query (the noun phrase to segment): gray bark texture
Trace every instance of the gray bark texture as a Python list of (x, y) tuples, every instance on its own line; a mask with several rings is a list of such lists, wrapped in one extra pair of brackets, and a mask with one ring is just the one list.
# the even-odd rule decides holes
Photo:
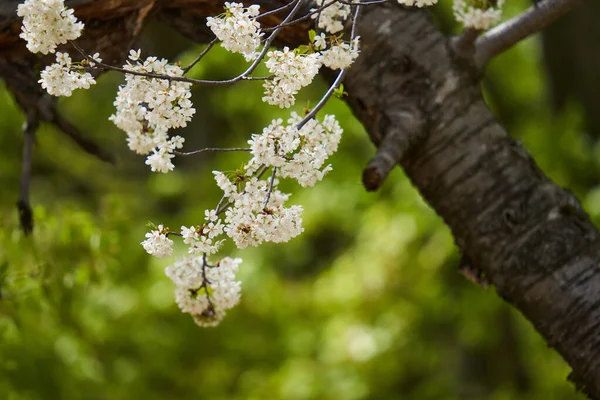
[[(372, 191), (380, 186), (391, 167), (399, 163), (426, 200), (451, 229), (457, 245), (495, 287), (500, 296), (523, 313), (546, 340), (572, 367), (571, 381), (592, 399), (600, 398), (600, 235), (574, 196), (548, 179), (528, 154), (500, 125), (483, 100), (478, 80), (480, 74), (473, 60), (452, 50), (451, 42), (429, 20), (426, 12), (387, 4), (364, 7), (358, 29), (362, 40), (360, 56), (344, 80), (348, 102), (379, 150), (362, 177), (366, 187)], [(104, 52), (97, 48), (111, 46), (114, 60), (124, 56), (128, 40), (107, 42), (101, 34), (104, 29), (110, 29), (111, 35), (133, 40), (146, 19), (160, 18), (192, 40), (207, 41), (204, 17), (218, 14), (220, 5), (207, 0), (182, 0), (147, 2), (127, 0), (90, 1), (77, 8), (77, 15), (91, 26), (80, 42), (83, 47)], [(14, 1), (0, 0), (0, 74), (18, 99), (34, 91), (19, 81), (18, 72), (30, 64), (23, 45), (17, 41), (18, 21), (9, 13)], [(299, 45), (306, 39), (307, 23), (285, 29), (281, 37), (282, 44)], [(42, 103), (20, 99), (19, 104), (26, 108)], [(282, 3), (268, 1), (263, 8), (271, 8)]]

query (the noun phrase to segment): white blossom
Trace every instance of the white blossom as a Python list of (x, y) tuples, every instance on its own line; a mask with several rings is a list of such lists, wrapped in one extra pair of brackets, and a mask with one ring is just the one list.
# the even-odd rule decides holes
[(314, 44), (317, 48), (321, 50), (326, 48), (327, 46), (327, 38), (325, 34), (323, 33), (318, 34), (320, 35), (315, 35), (314, 39), (313, 40)]
[(73, 68), (70, 56), (66, 53), (57, 52), (56, 55), (56, 63), (47, 66), (41, 73), (41, 79), (38, 81), (45, 90), (50, 94), (56, 96), (71, 96), (73, 90), (81, 88), (87, 89), (96, 82), (92, 75), (87, 72)]
[(502, 13), (502, 7), (504, 3), (504, 0), (498, 0), (496, 5), (492, 6), (488, 1), (483, 3), (484, 8), (475, 7), (463, 0), (455, 0), (453, 4), (453, 9), (456, 20), (464, 25), (464, 26), (480, 30), (485, 30), (496, 24), (500, 21)]
[(352, 42), (341, 42), (335, 43), (327, 50), (322, 52), (321, 62), (327, 67), (331, 69), (344, 69), (350, 66), (355, 60), (359, 54), (358, 46), (360, 37), (356, 37)]
[[(243, 185), (236, 189), (236, 192), (227, 197), (232, 204), (225, 212), (223, 231), (233, 240), (237, 247), (241, 249), (250, 246), (257, 246), (264, 242), (286, 242), (303, 232), (301, 215), (303, 210), (301, 206), (283, 207), (290, 195), (281, 193), (277, 188), (278, 180), (274, 180), (272, 188), (270, 178), (266, 180), (245, 176)], [(222, 180), (225, 176), (221, 174), (215, 174), (216, 179)], [(231, 188), (221, 182), (220, 186)]]
[(167, 237), (167, 232), (164, 228), (163, 225), (159, 225), (156, 230), (153, 230), (145, 235), (146, 239), (141, 243), (144, 248), (146, 252), (159, 258), (164, 258), (170, 256), (172, 252), (173, 241)]
[[(323, 29), (328, 32), (333, 34), (341, 31), (345, 28), (343, 24), (350, 14), (351, 12), (351, 6), (340, 2), (335, 2), (318, 13), (313, 14), (310, 18), (318, 20), (318, 28)], [(329, 2), (328, 0), (316, 0), (316, 4), (320, 7)], [(311, 9), (312, 12), (317, 9)]]
[(22, 4), (18, 5), (17, 10), (17, 15), (24, 18), (23, 20), (20, 37), (27, 41), (27, 48), (33, 53), (39, 52), (43, 54), (54, 53), (57, 45), (66, 43), (70, 40), (76, 40), (81, 34), (84, 26), (73, 14), (73, 10), (65, 7), (64, 0), (27, 0)]
[(222, 17), (207, 17), (207, 25), (222, 43), (222, 47), (234, 53), (241, 53), (247, 61), (253, 60), (257, 57), (262, 35), (260, 28), (260, 24), (256, 21), (255, 17), (259, 15), (259, 5), (252, 5), (246, 8), (240, 3), (233, 3), (225, 2), (225, 15)]
[(326, 115), (321, 123), (315, 119), (311, 119), (299, 130), (295, 127), (302, 119), (297, 113), (293, 112), (285, 125), (281, 119), (275, 120), (259, 135), (254, 134), (248, 142), (250, 146), (253, 157), (249, 162), (247, 166), (248, 173), (252, 173), (262, 165), (270, 167), (277, 167), (279, 176), (294, 179), (303, 187), (312, 186), (323, 178), (325, 174), (331, 170), (331, 165), (325, 165), (326, 159), (336, 151), (343, 131), (333, 115)]
[(196, 323), (201, 326), (215, 326), (224, 316), (226, 311), (234, 306), (239, 302), (241, 293), (241, 283), (235, 279), (241, 259), (224, 258), (213, 267), (205, 263), (206, 258), (202, 256), (192, 256), (177, 262), (166, 268), (165, 273), (176, 285), (175, 294), (176, 302), (183, 313), (191, 313)]
[(276, 50), (268, 52), (266, 65), (270, 72), (274, 76), (273, 80), (266, 81), (264, 85), (265, 91), (265, 96), (261, 99), (271, 105), (277, 105), (281, 108), (285, 108), (289, 107), (295, 103), (295, 96), (300, 89), (310, 84), (319, 71), (321, 64), (319, 53), (305, 54), (296, 54), (287, 47), (284, 47), (283, 51)]
[(147, 158), (145, 163), (151, 167), (151, 172), (157, 172), (166, 173), (173, 170), (174, 166), (170, 160), (175, 156), (163, 148), (160, 149), (153, 151)]
[(414, 6), (420, 8), (429, 6), (433, 5), (437, 3), (437, 0), (398, 0), (398, 3), (407, 6)]
[[(130, 149), (136, 153), (146, 155), (150, 153), (145, 163), (150, 166), (152, 171), (165, 173), (173, 170), (174, 166), (170, 160), (174, 157), (173, 152), (183, 146), (184, 139), (180, 136), (169, 137), (168, 130), (185, 127), (195, 113), (191, 100), (191, 83), (126, 74), (126, 85), (120, 87), (114, 102), (117, 111), (109, 118), (118, 127), (127, 133), (127, 141)], [(183, 75), (183, 71), (179, 66), (168, 64), (168, 60), (149, 57), (142, 62), (140, 58), (140, 51), (131, 50), (129, 56), (129, 62), (122, 68), (136, 72), (160, 74), (178, 77)]]

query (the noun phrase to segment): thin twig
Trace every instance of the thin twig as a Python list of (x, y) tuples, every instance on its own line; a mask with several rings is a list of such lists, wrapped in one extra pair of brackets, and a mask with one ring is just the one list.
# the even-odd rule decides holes
[(187, 73), (204, 57), (219, 40), (215, 37), (212, 41), (208, 43), (207, 47), (203, 50), (191, 64), (184, 68), (183, 67), (183, 72), (184, 76)]
[(270, 200), (271, 194), (273, 190), (274, 182), (277, 170), (277, 167), (274, 167), (272, 171), (272, 174), (270, 180), (269, 186), (264, 203), (263, 204), (263, 209), (265, 209), (268, 204), (269, 200)]
[(116, 160), (114, 155), (100, 146), (92, 140), (84, 136), (78, 129), (59, 114), (57, 110), (54, 110), (53, 118), (51, 122), (56, 125), (59, 129), (73, 140), (81, 148), (88, 153), (95, 156), (101, 160), (111, 164), (115, 164)]
[(215, 213), (217, 213), (217, 212), (221, 207), (223, 203), (226, 198), (226, 197), (224, 194), (218, 203), (215, 209)]
[(492, 59), (528, 36), (539, 31), (552, 23), (561, 16), (565, 14), (577, 5), (583, 0), (543, 0), (534, 7), (531, 7), (521, 14), (499, 25), (477, 39), (475, 43), (475, 63), (479, 68), (483, 68)]
[(238, 152), (245, 151), (243, 152), (251, 151), (251, 148), (204, 148), (202, 149), (201, 149), (189, 152), (184, 152), (174, 151), (174, 154), (182, 156), (185, 156), (194, 155), (206, 152)]
[(264, 17), (270, 15), (277, 13), (284, 10), (288, 8), (298, 1), (300, 0), (293, 0), (280, 7), (277, 8), (258, 15), (258, 16), (255, 17), (255, 19), (259, 19)]
[(33, 229), (33, 212), (30, 203), (30, 192), (31, 176), (33, 152), (33, 147), (35, 140), (35, 134), (40, 121), (36, 111), (32, 111), (28, 116), (27, 120), (23, 126), (24, 138), (20, 192), (19, 198), (17, 205), (21, 227), (25, 235), (29, 235)]
[(373, 0), (361, 2), (354, 2), (342, 0), (336, 0), (340, 3), (341, 3), (352, 6), (361, 6), (379, 4), (385, 3), (389, 0)]
[(276, 29), (285, 27), (293, 25), (308, 19), (313, 15), (319, 13), (339, 1), (340, 0), (332, 0), (315, 9), (311, 9), (308, 13), (299, 18), (287, 22), (283, 22), (275, 27), (267, 28), (263, 29), (263, 31), (268, 32)]
[[(320, 110), (327, 102), (341, 83), (346, 72), (346, 70), (341, 70), (338, 74), (336, 78), (328, 90), (313, 109), (305, 116), (301, 122), (296, 125), (296, 129), (301, 129), (309, 120), (315, 117)], [(351, 41), (356, 37), (356, 29), (358, 18), (360, 11), (361, 6), (357, 6), (354, 13), (353, 17), (351, 33)]]
[(203, 252), (203, 262), (201, 274), (202, 274), (202, 283), (198, 291), (200, 291), (203, 287), (204, 289), (207, 301), (209, 305), (206, 310), (202, 312), (201, 316), (210, 318), (215, 316), (215, 308), (209, 294), (208, 286), (209, 282), (206, 276), (206, 267), (209, 266), (207, 262), (207, 254)]

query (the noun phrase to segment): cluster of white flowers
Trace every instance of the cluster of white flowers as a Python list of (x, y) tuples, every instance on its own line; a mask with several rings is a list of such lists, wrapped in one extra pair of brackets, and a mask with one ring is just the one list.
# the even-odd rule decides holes
[(287, 122), (288, 126), (284, 126), (281, 119), (275, 120), (259, 135), (254, 134), (249, 142), (253, 157), (246, 166), (248, 173), (253, 173), (262, 166), (277, 167), (277, 172), (281, 177), (295, 179), (303, 187), (312, 186), (323, 178), (325, 174), (331, 170), (331, 165), (324, 166), (326, 159), (337, 150), (343, 131), (333, 115), (326, 115), (322, 123), (315, 119), (311, 119), (299, 130), (295, 127), (303, 120), (297, 113), (293, 112)]
[[(359, 49), (358, 51), (360, 37), (358, 36), (350, 42), (344, 42), (340, 40), (335, 40), (329, 49), (320, 53), (322, 54), (321, 61), (323, 65), (331, 69), (343, 69), (347, 68), (355, 61), (359, 54)], [(317, 40), (321, 45), (322, 39), (318, 35), (315, 39), (315, 45), (317, 45)]]
[(242, 259), (223, 258), (214, 266), (208, 265), (204, 256), (195, 256), (183, 259), (166, 268), (165, 273), (176, 285), (175, 293), (176, 301), (182, 312), (191, 314), (199, 326), (216, 326), (224, 316), (227, 310), (233, 307), (240, 301), (241, 282), (234, 280)]
[(206, 210), (205, 213), (207, 222), (203, 225), (188, 228), (184, 226), (181, 227), (181, 233), (184, 240), (184, 243), (190, 245), (189, 249), (189, 253), (196, 254), (201, 254), (205, 253), (208, 255), (214, 254), (218, 251), (224, 240), (214, 240), (224, 232), (224, 226), (221, 220), (217, 218), (216, 210)]
[(207, 25), (221, 42), (223, 47), (233, 53), (241, 53), (247, 61), (253, 60), (257, 57), (262, 35), (259, 24), (254, 18), (259, 15), (259, 5), (252, 5), (246, 8), (240, 3), (233, 3), (225, 2), (225, 14), (220, 17), (207, 17)]
[(27, 48), (33, 53), (39, 52), (43, 54), (54, 53), (57, 45), (66, 43), (70, 40), (74, 40), (80, 36), (84, 26), (73, 14), (73, 10), (65, 7), (64, 0), (27, 0), (22, 4), (18, 5), (17, 12), (18, 16), (23, 17), (22, 30), (20, 37), (27, 41)]
[(413, 6), (421, 8), (433, 5), (437, 3), (437, 0), (398, 0), (398, 3), (402, 5), (409, 6)]
[(464, 26), (480, 30), (485, 30), (496, 24), (500, 21), (502, 13), (502, 7), (504, 3), (504, 0), (498, 0), (494, 7), (489, 1), (481, 0), (481, 7), (477, 7), (470, 4), (463, 0), (454, 0), (453, 7), (454, 15), (457, 21), (462, 23)]
[[(56, 63), (47, 66), (41, 73), (41, 79), (38, 81), (41, 85), (50, 95), (59, 96), (71, 96), (73, 90), (80, 88), (87, 89), (96, 82), (90, 73), (78, 68), (73, 68), (70, 56), (66, 53), (57, 52), (56, 55)], [(97, 61), (101, 61), (96, 54), (95, 56)]]
[(159, 258), (163, 258), (168, 257), (172, 254), (173, 241), (166, 236), (169, 232), (163, 225), (159, 225), (156, 230), (153, 230), (145, 235), (146, 239), (141, 243), (145, 250), (150, 254), (155, 256)]
[[(259, 135), (253, 135), (249, 141), (252, 157), (245, 168), (228, 175), (220, 171), (213, 171), (216, 183), (224, 192), (222, 206), (205, 212), (205, 224), (198, 226), (182, 226), (180, 235), (192, 255), (167, 268), (166, 272), (176, 285), (176, 301), (182, 311), (192, 314), (196, 323), (202, 326), (214, 326), (221, 320), (226, 310), (232, 307), (240, 300), (240, 283), (235, 281), (235, 273), (241, 260), (224, 259), (215, 267), (210, 267), (206, 261), (207, 256), (215, 254), (225, 240), (218, 237), (227, 234), (240, 250), (249, 246), (257, 246), (264, 242), (286, 242), (302, 233), (302, 207), (297, 205), (288, 207), (284, 206), (290, 195), (278, 190), (279, 181), (275, 176), (295, 179), (303, 186), (312, 186), (331, 170), (331, 165), (324, 166), (328, 157), (336, 151), (343, 131), (333, 115), (326, 115), (321, 123), (313, 118), (297, 129), (302, 119), (297, 113), (292, 113), (285, 126), (282, 119), (275, 120)], [(160, 226), (148, 233), (142, 244), (147, 252), (158, 257), (165, 257), (171, 255), (173, 242), (168, 237), (170, 229)], [(261, 178), (270, 168), (272, 175), (266, 178)], [(224, 212), (224, 218), (219, 217)]]
[(263, 86), (265, 87), (265, 96), (261, 99), (271, 105), (277, 105), (281, 108), (287, 108), (295, 103), (295, 96), (300, 89), (310, 84), (318, 73), (321, 65), (320, 59), (320, 55), (316, 53), (308, 54), (296, 54), (287, 47), (284, 47), (283, 51), (276, 50), (271, 51), (267, 54), (268, 58), (266, 65), (269, 70), (274, 76), (273, 80), (266, 81)]
[[(316, 19), (318, 28), (323, 29), (332, 34), (342, 31), (344, 28), (344, 23), (350, 14), (351, 12), (351, 6), (347, 4), (337, 2), (328, 6), (321, 11), (312, 15), (311, 18)], [(316, 4), (320, 7), (331, 1), (329, 0), (316, 0)], [(310, 9), (313, 11), (317, 9)]]
[(234, 175), (234, 184), (223, 172), (214, 171), (216, 183), (224, 191), (224, 195), (232, 205), (225, 212), (224, 231), (234, 242), (238, 248), (242, 249), (248, 246), (257, 246), (264, 242), (286, 242), (303, 232), (301, 215), (303, 210), (301, 206), (284, 207), (284, 203), (288, 200), (289, 195), (282, 193), (276, 188), (279, 183), (277, 179), (273, 179), (273, 187), (269, 180), (263, 180), (240, 173)]
[[(185, 127), (195, 112), (191, 100), (191, 83), (126, 74), (126, 85), (120, 87), (115, 101), (116, 113), (110, 116), (110, 120), (118, 127), (127, 133), (129, 148), (139, 154), (150, 154), (146, 161), (153, 171), (166, 173), (175, 168), (171, 161), (174, 150), (183, 147), (184, 139), (179, 136), (169, 137), (168, 133), (169, 129)], [(132, 71), (146, 73), (160, 74), (178, 77), (183, 76), (183, 71), (179, 66), (168, 64), (168, 60), (149, 57), (143, 62), (139, 61), (140, 51), (131, 50), (128, 63), (122, 68)]]

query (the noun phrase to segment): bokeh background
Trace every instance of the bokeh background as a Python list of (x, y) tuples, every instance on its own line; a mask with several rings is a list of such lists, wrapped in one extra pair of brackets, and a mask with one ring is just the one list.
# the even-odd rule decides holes
[[(151, 173), (141, 157), (127, 151), (124, 134), (108, 121), (120, 75), (108, 73), (90, 91), (79, 91), (61, 103), (62, 113), (80, 129), (119, 156), (117, 166), (108, 165), (84, 153), (54, 127), (43, 124), (36, 138), (32, 201), (35, 212), (34, 236), (25, 238), (19, 227), (15, 204), (18, 197), (23, 115), (0, 83), (0, 386), (1, 399), (348, 399), (483, 399), (572, 400), (583, 399), (566, 380), (569, 368), (522, 316), (501, 300), (492, 288), (484, 290), (457, 274), (460, 256), (448, 230), (398, 168), (379, 193), (366, 193), (360, 183), (361, 170), (375, 150), (343, 101), (333, 100), (322, 113), (335, 113), (346, 129), (340, 150), (331, 160), (334, 169), (322, 183), (305, 191), (289, 183), (292, 203), (304, 205), (305, 233), (291, 242), (238, 251), (228, 246), (223, 253), (244, 258), (239, 275), (243, 283), (242, 301), (217, 328), (200, 328), (174, 304), (173, 287), (163, 270), (172, 260), (151, 259), (140, 246), (148, 221), (176, 227), (202, 222), (204, 209), (214, 207), (221, 194), (212, 179), (212, 169), (232, 170), (248, 159), (246, 154), (212, 154), (176, 159), (176, 170), (166, 175)], [(582, 74), (556, 75), (556, 67), (587, 65), (584, 57), (564, 57), (552, 62), (552, 37), (528, 39), (495, 60), (483, 79), (484, 94), (509, 132), (522, 141), (549, 177), (574, 191), (596, 222), (600, 217), (600, 151), (591, 121), (596, 116), (568, 82), (586, 79)], [(273, 119), (290, 113), (261, 103), (261, 83), (242, 83), (230, 88), (195, 87), (193, 100), (197, 111), (192, 123), (184, 131), (187, 151), (208, 146), (239, 146)], [(158, 55), (188, 63), (200, 50), (160, 24), (149, 26), (140, 43), (145, 55)], [(232, 77), (244, 68), (241, 58), (215, 49), (191, 76), (218, 79)], [(434, 19), (446, 32), (457, 32), (447, 3), (436, 8)], [(295, 110), (314, 103), (326, 86), (320, 81), (302, 92)], [(529, 5), (523, 1), (509, 0), (507, 15), (514, 15)], [(563, 41), (568, 30), (562, 24), (558, 36)], [(185, 255), (185, 247), (178, 244), (175, 255)]]

